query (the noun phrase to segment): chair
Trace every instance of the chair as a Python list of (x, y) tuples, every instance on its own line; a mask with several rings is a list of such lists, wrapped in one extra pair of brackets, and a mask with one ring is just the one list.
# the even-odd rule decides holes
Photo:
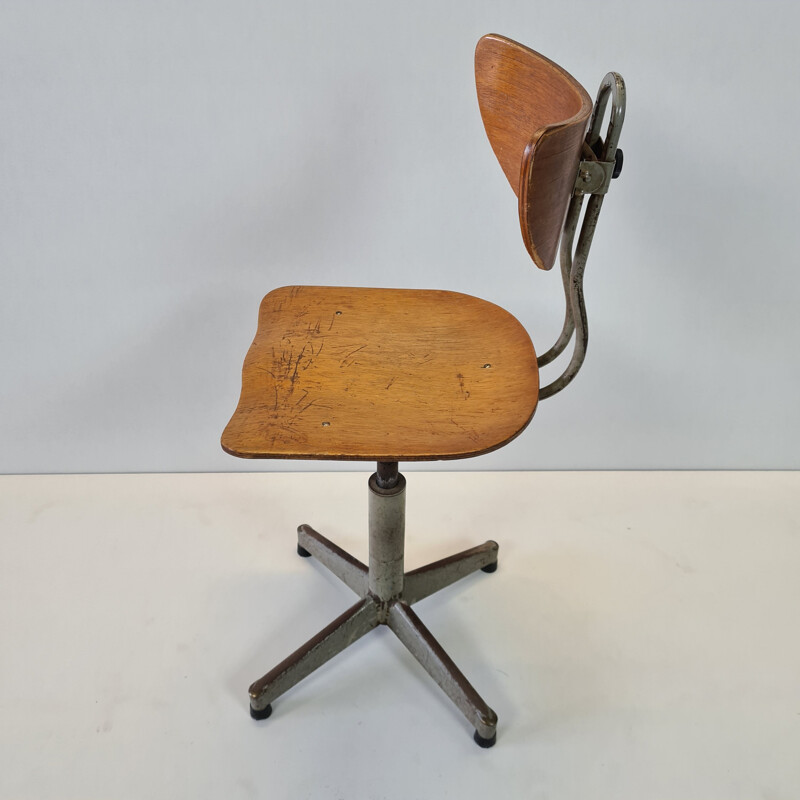
[[(524, 328), (510, 313), (487, 301), (450, 291), (292, 286), (272, 290), (261, 302), (257, 332), (244, 362), (240, 401), (221, 438), (224, 450), (237, 457), (374, 461), (378, 468), (369, 480), (369, 562), (366, 566), (306, 524), (298, 528), (298, 554), (316, 558), (359, 597), (348, 610), (250, 687), (250, 714), (258, 720), (270, 716), (274, 700), (377, 625), (387, 624), (473, 725), (475, 742), (487, 748), (496, 742), (497, 717), (413, 611), (413, 604), (476, 570), (496, 571), (499, 545), (492, 540), (416, 570), (404, 572), (405, 478), (399, 473), (398, 462), (465, 458), (493, 451), (517, 437), (531, 421), (539, 399), (554, 395), (572, 380), (586, 355), (587, 327), (581, 280), (603, 198), (622, 163), (617, 143), (624, 114), (624, 85), (620, 76), (610, 72), (602, 82), (595, 106), (579, 82), (548, 59), (506, 38), (488, 34), (476, 45), (475, 68), (479, 106), (489, 141), (518, 199), (522, 239), (538, 268), (551, 269), (561, 241), (561, 267), (566, 299), (565, 327), (554, 346), (538, 358)], [(540, 389), (538, 369), (562, 353), (574, 335), (573, 356), (562, 376)], [(577, 245), (573, 245), (584, 199), (589, 196)], [(606, 136), (600, 133), (609, 99), (611, 104)]]

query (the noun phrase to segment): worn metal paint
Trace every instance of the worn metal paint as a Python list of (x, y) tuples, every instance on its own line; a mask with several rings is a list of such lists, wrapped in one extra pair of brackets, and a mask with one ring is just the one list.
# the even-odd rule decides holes
[(490, 541), (404, 574), (405, 479), (398, 471), (396, 462), (382, 462), (369, 480), (369, 505), (370, 551), (368, 567), (307, 525), (298, 527), (298, 544), (360, 596), (359, 601), (250, 687), (251, 710), (262, 718), (274, 700), (379, 624), (387, 624), (475, 728), (477, 742), (486, 748), (495, 742), (497, 717), (413, 611), (411, 605), (473, 572), (497, 564), (498, 543)]
[[(593, 237), (608, 183), (602, 183), (594, 189), (597, 193), (576, 189), (569, 206), (563, 230), (560, 251), (561, 272), (566, 302), (565, 320), (560, 334), (555, 344), (536, 360), (540, 368), (552, 362), (564, 351), (575, 332), (575, 344), (571, 360), (561, 376), (549, 384), (540, 388), (539, 399), (550, 397), (563, 389), (574, 379), (584, 360), (588, 342), (588, 326), (583, 289), (583, 277)], [(602, 164), (610, 165), (606, 171), (618, 177), (619, 171), (616, 167), (619, 137), (624, 119), (626, 98), (624, 81), (618, 73), (609, 72), (601, 83), (590, 124), (586, 144)], [(573, 253), (573, 244), (585, 193), (590, 195), (577, 244)], [(601, 136), (602, 122), (609, 99), (613, 102), (605, 140)]]

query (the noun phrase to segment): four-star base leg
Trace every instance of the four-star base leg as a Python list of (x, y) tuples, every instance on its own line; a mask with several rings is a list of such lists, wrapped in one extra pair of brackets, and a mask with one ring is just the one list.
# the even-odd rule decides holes
[(482, 747), (491, 747), (496, 741), (497, 716), (476, 691), (412, 609), (410, 605), (478, 570), (492, 572), (497, 568), (498, 546), (493, 540), (407, 573), (403, 572), (405, 500), (405, 480), (394, 463), (383, 463), (370, 479), (370, 561), (369, 568), (306, 524), (298, 527), (298, 553), (303, 557), (313, 556), (359, 596), (359, 601), (250, 687), (250, 713), (256, 719), (266, 719), (272, 712), (271, 702), (379, 624), (386, 624), (438, 684), (475, 729), (474, 739)]

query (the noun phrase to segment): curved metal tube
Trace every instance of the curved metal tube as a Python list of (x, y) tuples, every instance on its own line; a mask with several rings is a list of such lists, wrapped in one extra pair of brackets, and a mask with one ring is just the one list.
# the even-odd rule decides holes
[(600, 135), (600, 129), (609, 97), (612, 99), (612, 108), (604, 146), (602, 150), (602, 160), (613, 161), (616, 154), (621, 128), (624, 121), (626, 102), (626, 93), (624, 81), (621, 75), (615, 72), (609, 72), (604, 78), (600, 85), (587, 137), (588, 144), (596, 153), (598, 144), (602, 143)]
[(583, 195), (574, 195), (570, 203), (563, 231), (560, 249), (560, 263), (563, 287), (566, 301), (564, 323), (559, 337), (552, 347), (536, 359), (539, 367), (545, 366), (554, 360), (562, 353), (569, 343), (575, 328), (570, 301), (570, 287), (572, 263), (572, 250), (574, 238), (583, 201)]
[[(566, 304), (565, 319), (561, 332), (555, 344), (537, 360), (539, 367), (549, 364), (563, 352), (575, 333), (575, 343), (571, 360), (560, 377), (540, 389), (539, 399), (550, 397), (563, 389), (574, 379), (584, 360), (588, 342), (588, 324), (583, 291), (583, 278), (590, 248), (604, 198), (604, 194), (592, 194), (588, 201), (576, 247), (573, 255), (573, 244), (583, 200), (582, 195), (574, 195), (570, 203), (562, 236), (560, 257)], [(587, 136), (587, 143), (602, 161), (611, 162), (615, 160), (619, 138), (625, 111), (625, 88), (623, 78), (617, 73), (611, 72), (605, 76), (599, 89)], [(600, 135), (600, 130), (609, 98), (613, 101), (605, 142)]]

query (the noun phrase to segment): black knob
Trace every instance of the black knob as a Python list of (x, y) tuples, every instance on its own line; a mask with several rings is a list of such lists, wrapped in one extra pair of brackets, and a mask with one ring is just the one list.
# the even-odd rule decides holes
[(617, 149), (615, 155), (615, 163), (612, 174), (612, 179), (618, 178), (621, 173), (623, 165), (623, 153), (622, 149)]

